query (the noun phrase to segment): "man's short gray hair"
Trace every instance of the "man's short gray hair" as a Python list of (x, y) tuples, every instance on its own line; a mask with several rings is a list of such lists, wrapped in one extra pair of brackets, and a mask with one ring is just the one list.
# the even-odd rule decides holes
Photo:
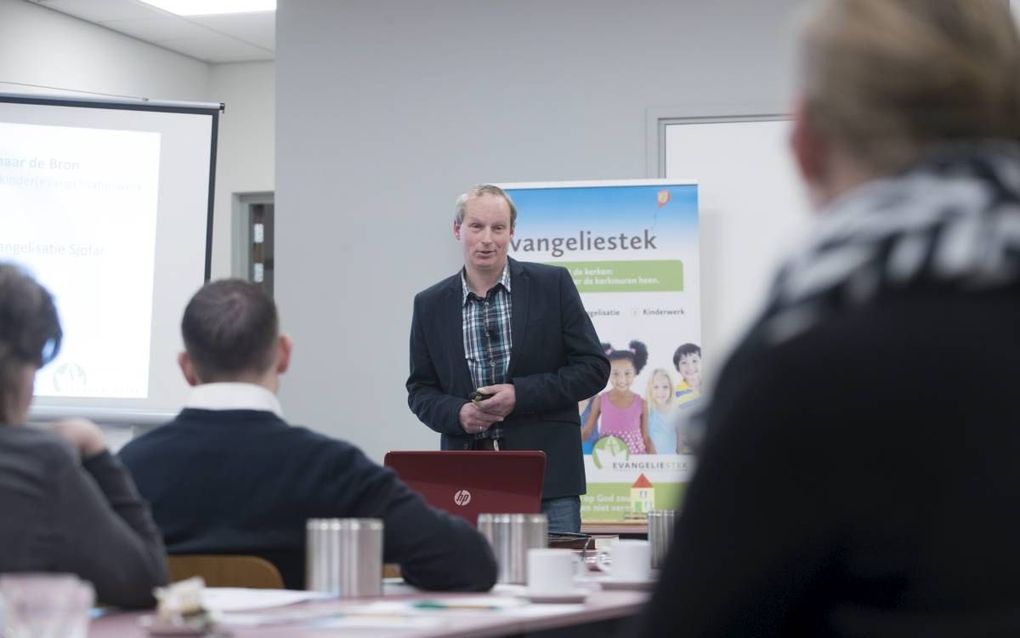
[(473, 187), (458, 197), (456, 201), (454, 223), (460, 225), (463, 221), (465, 214), (465, 209), (467, 201), (473, 198), (485, 195), (495, 196), (503, 198), (506, 202), (510, 210), (510, 226), (511, 230), (515, 228), (517, 213), (515, 205), (511, 198), (503, 189), (498, 186), (490, 184), (481, 184)]

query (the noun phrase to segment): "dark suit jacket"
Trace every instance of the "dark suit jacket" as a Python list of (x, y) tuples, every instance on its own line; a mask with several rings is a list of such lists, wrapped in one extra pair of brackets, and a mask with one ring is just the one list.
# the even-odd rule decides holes
[[(512, 302), (512, 347), (507, 377), (515, 385), (516, 403), (514, 411), (503, 422), (506, 449), (545, 451), (547, 459), (543, 499), (585, 493), (585, 482), (577, 402), (601, 392), (608, 380), (609, 364), (601, 349), (599, 340), (568, 271), (558, 267), (509, 260)], [(463, 431), (459, 421), (459, 411), (475, 388), (465, 358), (462, 323), (462, 280), (459, 272), (415, 296), (410, 342), (410, 373), (407, 383), (409, 406), (422, 422), (441, 434), (442, 449), (465, 449), (473, 439)]]

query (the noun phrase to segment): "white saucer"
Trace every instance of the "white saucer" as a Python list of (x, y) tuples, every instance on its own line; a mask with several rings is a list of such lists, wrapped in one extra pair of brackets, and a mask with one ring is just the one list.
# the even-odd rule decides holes
[(211, 634), (212, 626), (207, 626), (189, 625), (185, 624), (177, 625), (158, 619), (154, 616), (145, 616), (140, 619), (140, 625), (145, 628), (150, 636), (205, 636)]
[(643, 591), (653, 589), (656, 583), (656, 579), (632, 580), (617, 580), (610, 578), (598, 580), (603, 590), (611, 591), (618, 590)]
[(580, 589), (571, 591), (559, 593), (537, 593), (525, 592), (524, 597), (532, 603), (570, 604), (571, 603), (583, 603), (589, 594), (589, 590), (583, 589)]

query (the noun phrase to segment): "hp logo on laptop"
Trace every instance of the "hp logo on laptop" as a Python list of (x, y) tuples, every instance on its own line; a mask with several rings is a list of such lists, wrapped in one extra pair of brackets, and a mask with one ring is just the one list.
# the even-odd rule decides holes
[(466, 490), (462, 489), (457, 491), (454, 495), (454, 500), (455, 504), (462, 507), (467, 506), (470, 502), (472, 497), (470, 492)]

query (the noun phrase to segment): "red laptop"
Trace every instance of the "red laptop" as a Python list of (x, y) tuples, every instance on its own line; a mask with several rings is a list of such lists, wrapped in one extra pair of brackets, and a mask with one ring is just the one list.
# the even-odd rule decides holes
[(541, 508), (541, 493), (545, 467), (545, 453), (540, 451), (391, 451), (385, 455), (384, 464), (393, 469), (404, 483), (422, 495), (426, 502), (432, 506), (465, 519), (475, 526), (479, 513), (539, 513)]

